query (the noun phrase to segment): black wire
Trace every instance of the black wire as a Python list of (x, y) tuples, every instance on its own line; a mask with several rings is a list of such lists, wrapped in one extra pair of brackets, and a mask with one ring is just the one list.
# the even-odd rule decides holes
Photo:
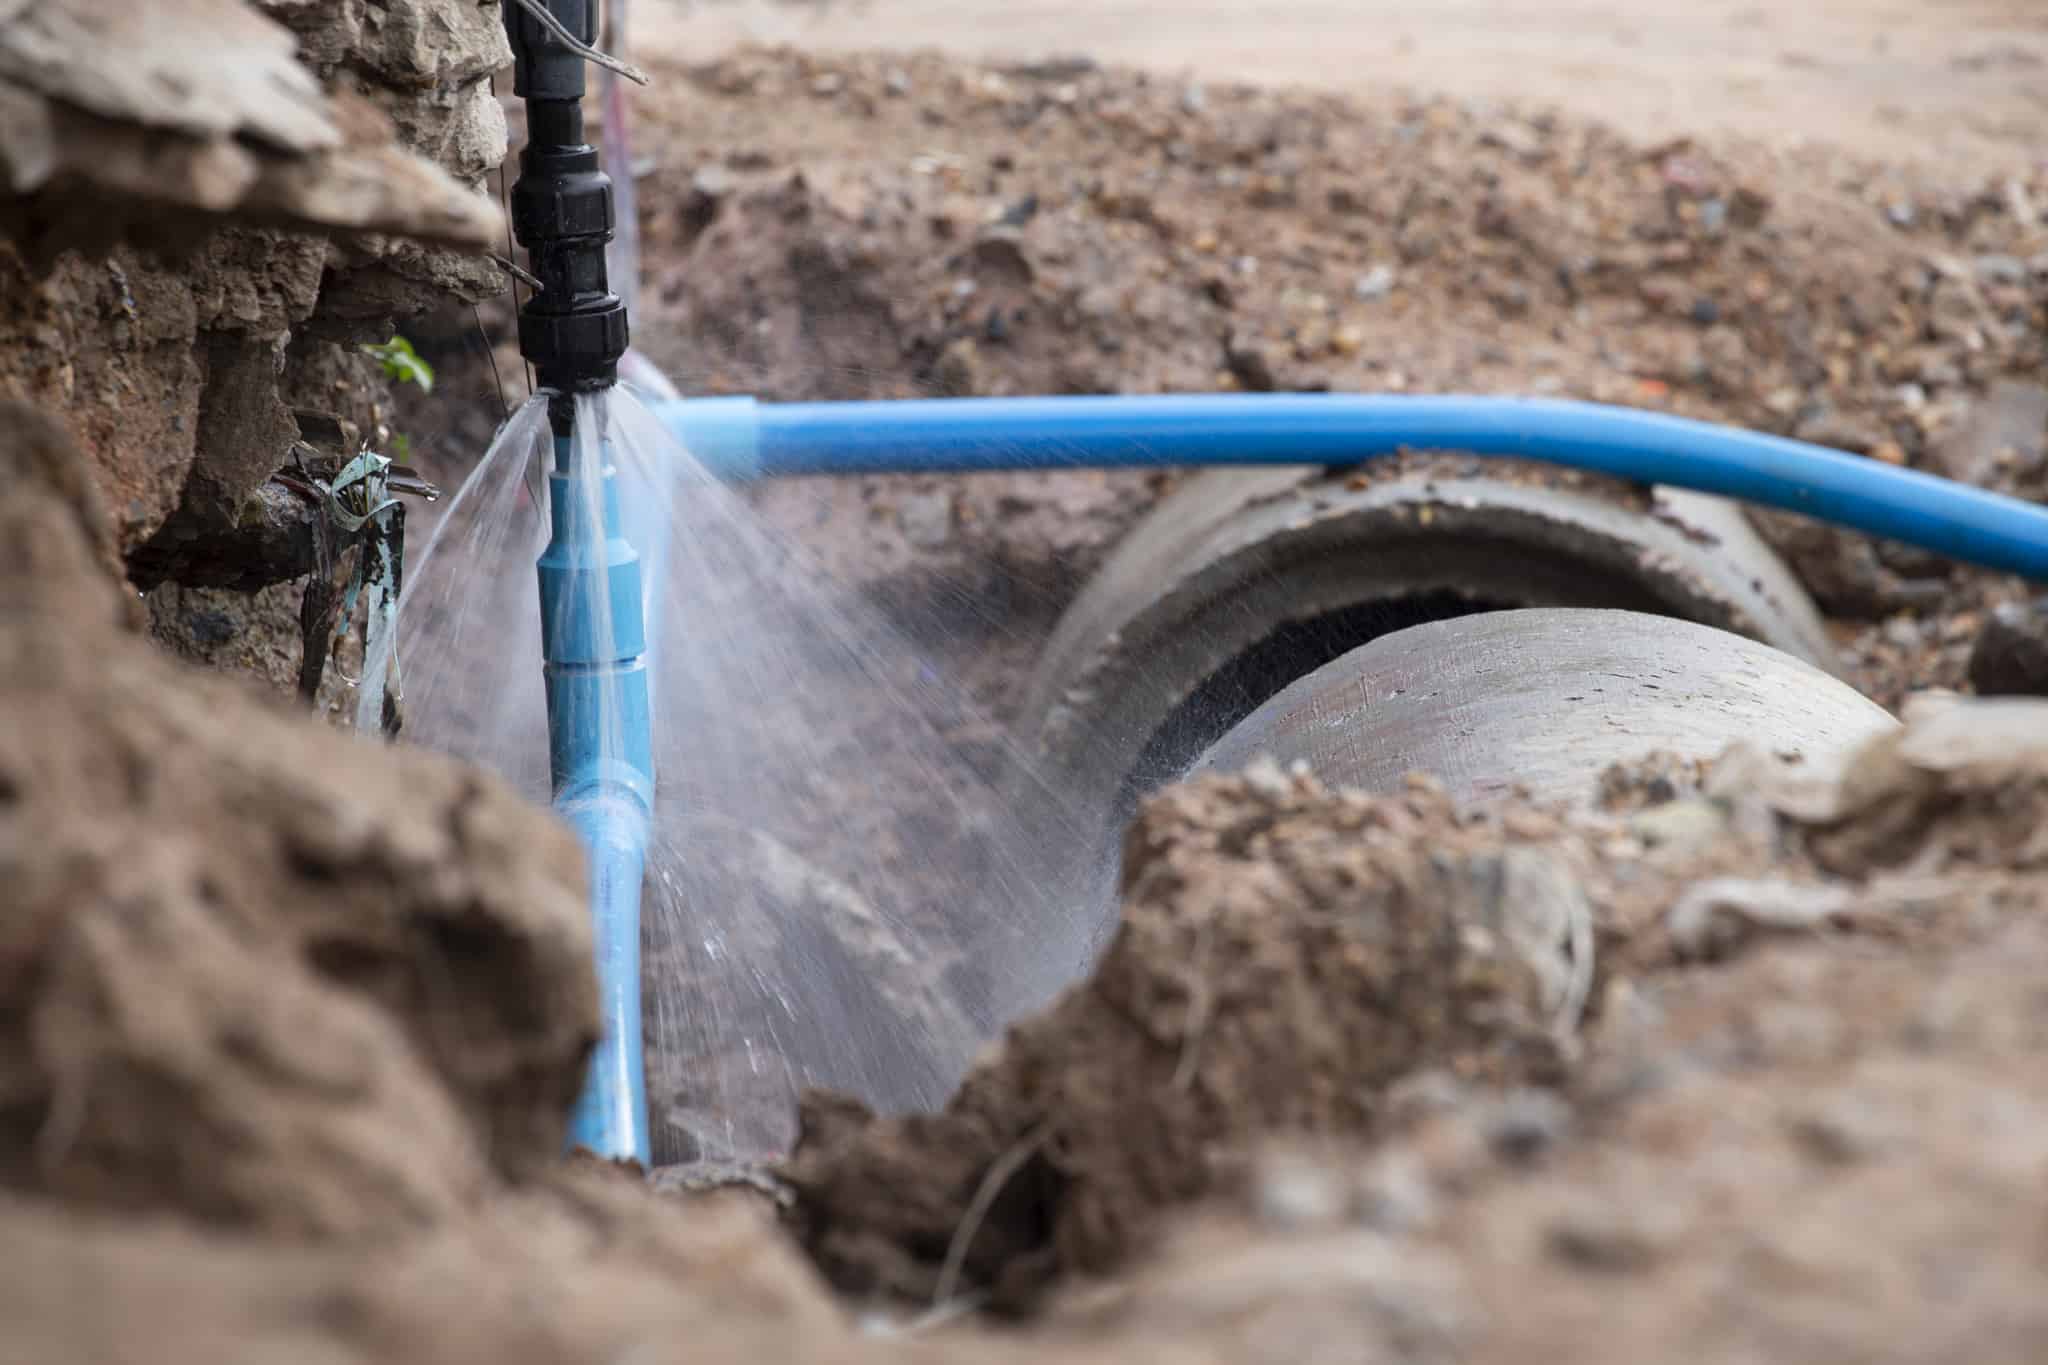
[[(513, 239), (509, 200), (508, 173), (505, 161), (501, 161), (498, 171), (500, 184), (501, 204), (504, 217), (508, 260), (516, 260), (516, 247)], [(516, 319), (520, 306), (517, 275), (508, 274), (508, 286)], [(534, 376), (530, 365), (521, 357), (529, 400), (534, 394)], [(491, 75), (492, 94), (497, 97), (496, 74)], [(492, 361), (495, 374), (495, 354)], [(506, 160), (510, 159), (509, 146)], [(500, 389), (502, 405), (502, 383)]]
[(480, 305), (472, 303), (473, 319), (492, 371), (494, 382), (494, 391), (500, 404), (502, 421), (508, 423), (512, 417), (509, 402), (504, 395), (501, 375), (495, 353), (495, 349), (481, 320)]

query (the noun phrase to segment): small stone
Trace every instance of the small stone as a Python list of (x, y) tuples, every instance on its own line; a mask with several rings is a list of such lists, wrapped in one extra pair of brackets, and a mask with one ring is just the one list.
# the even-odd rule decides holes
[(1722, 835), (1728, 827), (1727, 818), (1714, 802), (1693, 799), (1655, 806), (1636, 815), (1630, 820), (1628, 828), (1646, 847), (1667, 849), (1682, 852), (1706, 846)]
[(2029, 273), (2027, 264), (2016, 256), (2003, 254), (1988, 254), (1978, 256), (1973, 263), (1974, 274), (1985, 283), (2020, 285), (2027, 283)]
[(1234, 333), (1224, 341), (1224, 359), (1226, 371), (1246, 390), (1253, 392), (1273, 392), (1280, 386), (1268, 348), (1253, 341), (1245, 340)]
[(1490, 1148), (1501, 1161), (1518, 1164), (1533, 1162), (1555, 1148), (1570, 1132), (1574, 1116), (1569, 1105), (1555, 1093), (1546, 1090), (1518, 1089), (1504, 1096), (1488, 1116), (1486, 1135)]
[(1395, 1151), (1374, 1158), (1360, 1174), (1355, 1193), (1356, 1219), (1366, 1226), (1385, 1233), (1409, 1233), (1427, 1228), (1437, 1217), (1437, 1199), (1427, 1172), (1411, 1153)]
[(1842, 414), (1831, 408), (1824, 408), (1798, 424), (1794, 434), (1800, 440), (1856, 454), (1866, 454), (1886, 438), (1870, 424)]
[(1489, 126), (1480, 137), (1482, 145), (1493, 146), (1507, 151), (1519, 158), (1531, 161), (1540, 159), (1544, 146), (1541, 137), (1527, 125), (1514, 120), (1503, 119)]
[(733, 188), (733, 176), (722, 167), (714, 164), (700, 167), (693, 175), (681, 208), (681, 217), (685, 230), (692, 236), (700, 234), (714, 223)]
[(1040, 198), (1035, 193), (1027, 195), (1004, 208), (997, 220), (997, 227), (1020, 228), (1028, 224), (1038, 214), (1040, 207)]
[(1525, 316), (1530, 312), (1533, 302), (1533, 295), (1527, 286), (1519, 282), (1509, 281), (1489, 290), (1489, 297), (1501, 317), (1508, 318), (1517, 318)]
[(2048, 696), (2048, 599), (2030, 603), (2004, 603), (1993, 609), (1978, 636), (1968, 659), (1968, 678), (1979, 695)]
[(972, 396), (981, 391), (984, 383), (978, 349), (972, 339), (962, 338), (947, 345), (934, 366), (934, 378), (941, 393), (951, 397)]
[(1036, 272), (1013, 232), (997, 230), (978, 239), (963, 256), (962, 263), (981, 283), (1020, 286), (1029, 285), (1035, 278)]
[(1840, 1094), (1812, 1101), (1787, 1117), (1787, 1127), (1794, 1140), (1813, 1159), (1828, 1166), (1846, 1166), (1868, 1161), (1896, 1142), (1899, 1134), (1891, 1117), (1864, 1098), (1853, 1094)]
[(952, 539), (956, 513), (954, 494), (945, 488), (908, 494), (899, 501), (896, 510), (898, 525), (906, 540), (914, 547), (925, 550), (934, 550), (944, 546)]
[(2000, 380), (1968, 408), (1966, 418), (1945, 431), (1931, 446), (1928, 457), (1938, 473), (1977, 486), (1996, 486), (2018, 480), (2028, 480), (2048, 463), (2048, 387), (2022, 381)]
[(1761, 226), (1773, 206), (1771, 198), (1763, 192), (1752, 187), (1737, 188), (1729, 202), (1729, 222), (1738, 229), (1752, 230)]
[(1253, 1205), (1258, 1218), (1271, 1225), (1291, 1230), (1335, 1225), (1344, 1217), (1349, 1201), (1347, 1190), (1335, 1170), (1326, 1162), (1300, 1152), (1278, 1151), (1265, 1153), (1258, 1161), (1253, 1183)]
[(912, 82), (908, 73), (899, 68), (891, 68), (886, 74), (884, 80), (884, 91), (889, 97), (898, 98), (907, 96), (912, 91)]
[(1911, 616), (1901, 615), (1888, 620), (1884, 625), (1882, 633), (1886, 642), (1901, 650), (1916, 650), (1923, 642), (1923, 628), (1920, 622)]
[(1581, 1269), (1611, 1274), (1632, 1274), (1645, 1272), (1666, 1256), (1683, 1235), (1686, 1220), (1675, 1206), (1642, 1200), (1616, 1199), (1587, 1200), (1558, 1213), (1545, 1228), (1545, 1243), (1552, 1256)]
[(1398, 279), (1397, 271), (1391, 265), (1381, 264), (1373, 267), (1354, 281), (1353, 296), (1362, 301), (1371, 301), (1383, 298), (1392, 292)]
[(1287, 773), (1273, 757), (1262, 755), (1248, 764), (1241, 774), (1241, 778), (1249, 792), (1272, 803), (1281, 803), (1293, 795), (1294, 783)]

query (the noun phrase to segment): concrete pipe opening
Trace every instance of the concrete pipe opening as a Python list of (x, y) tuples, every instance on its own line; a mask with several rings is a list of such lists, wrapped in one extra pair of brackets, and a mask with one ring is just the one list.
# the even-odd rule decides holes
[(1261, 757), (1307, 764), (1326, 783), (1384, 792), (1397, 790), (1411, 771), (1442, 779), (1455, 799), (1474, 802), (1522, 790), (1538, 800), (1589, 804), (1606, 768), (1662, 751), (1685, 760), (1711, 759), (1742, 741), (1778, 755), (1816, 758), (1849, 750), (1896, 726), (1892, 716), (1843, 682), (1788, 654), (1728, 632), (1666, 617), (1591, 608), (1501, 611), (1438, 621), (1381, 637), (1293, 682), (1233, 728), (1196, 763), (1194, 771), (1237, 772)]
[(1837, 668), (1821, 617), (1802, 587), (1731, 502), (1677, 490), (1651, 489), (1550, 467), (1453, 455), (1416, 455), (1355, 469), (1213, 470), (1191, 477), (1133, 530), (1065, 615), (1035, 673), (1019, 720), (1046, 770), (1099, 824), (1107, 851), (1141, 796), (1180, 775), (1221, 736), (1296, 679), (1388, 633), (1474, 613), (1521, 608), (1601, 608), (1690, 621), (1761, 641), (1826, 673)]

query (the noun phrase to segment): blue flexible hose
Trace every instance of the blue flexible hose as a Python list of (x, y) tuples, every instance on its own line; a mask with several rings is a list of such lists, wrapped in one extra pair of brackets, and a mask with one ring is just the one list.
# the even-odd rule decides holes
[(1779, 508), (1993, 569), (2048, 581), (2048, 509), (1951, 481), (1797, 441), (1639, 410), (1563, 400), (1452, 396), (1273, 394), (1142, 397), (1063, 397), (766, 404), (743, 398), (688, 399), (656, 405), (665, 424), (714, 474), (733, 480), (800, 475), (1228, 465), (1344, 465), (1408, 450), (1440, 450), (1541, 461), (1652, 484), (1686, 488)]

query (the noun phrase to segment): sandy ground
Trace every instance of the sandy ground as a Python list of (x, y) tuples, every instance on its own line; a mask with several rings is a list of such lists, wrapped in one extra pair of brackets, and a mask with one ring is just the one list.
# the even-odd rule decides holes
[(1817, 139), (1875, 156), (1978, 169), (2048, 152), (2040, 133), (2048, 116), (2048, 8), (2034, 0), (1801, 0), (1775, 5), (1746, 0), (1638, 0), (1622, 5), (1576, 0), (1145, 0), (1140, 4), (1095, 0), (821, 0), (643, 0), (634, 13), (637, 44), (709, 56), (739, 41), (787, 41), (818, 50), (932, 46), (957, 55), (1015, 61), (1082, 52), (1101, 61), (1190, 73), (1202, 79), (1299, 84), (1355, 93), (1406, 85), (1459, 97), (1528, 100), (1614, 121), (1641, 138), (1718, 132), (1773, 141)]

